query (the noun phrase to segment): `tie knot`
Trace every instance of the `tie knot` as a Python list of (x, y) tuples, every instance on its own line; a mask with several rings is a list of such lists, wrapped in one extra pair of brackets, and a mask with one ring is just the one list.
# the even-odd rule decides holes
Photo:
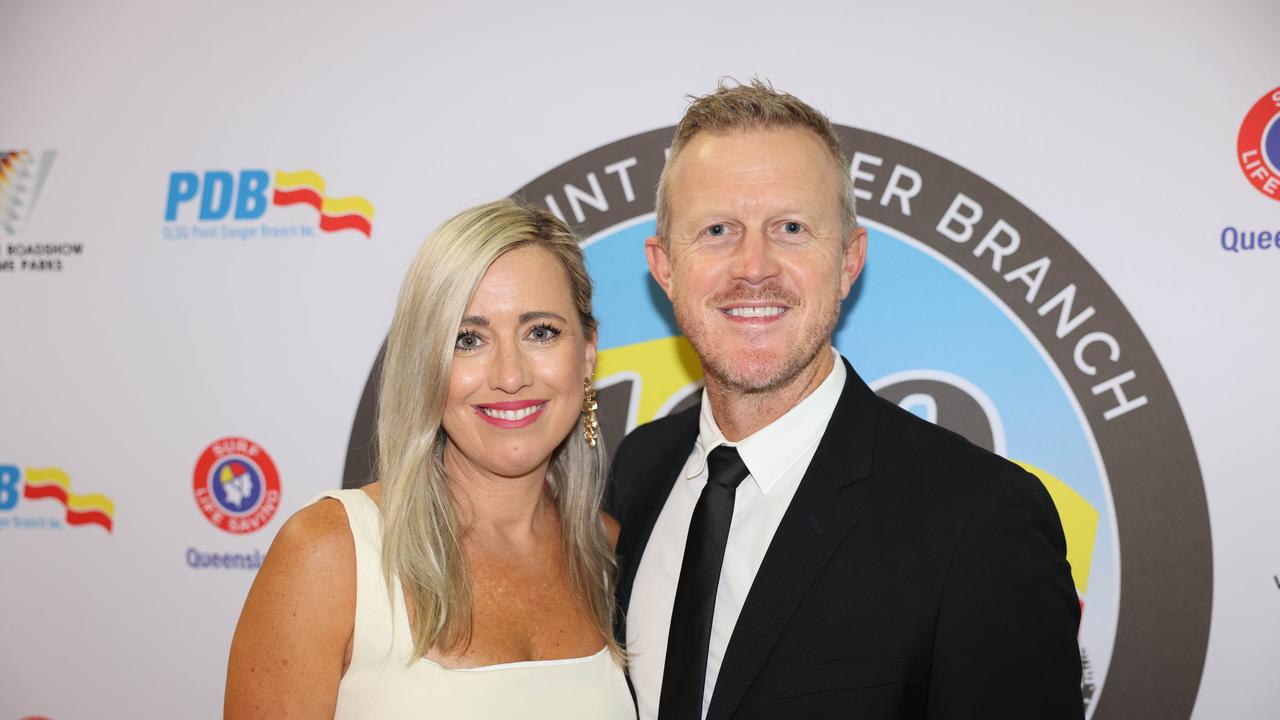
[(721, 445), (714, 448), (707, 456), (708, 472), (708, 481), (713, 484), (733, 490), (747, 477), (749, 471), (735, 447)]

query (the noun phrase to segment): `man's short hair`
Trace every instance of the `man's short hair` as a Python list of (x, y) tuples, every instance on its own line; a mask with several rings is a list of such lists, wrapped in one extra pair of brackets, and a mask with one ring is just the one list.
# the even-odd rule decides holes
[(722, 79), (714, 92), (701, 96), (688, 96), (690, 104), (678, 125), (659, 181), (656, 200), (657, 232), (664, 246), (669, 243), (670, 221), (670, 202), (667, 196), (668, 173), (685, 145), (701, 132), (721, 133), (802, 128), (812, 131), (825, 145), (838, 169), (843, 217), (843, 241), (847, 242), (857, 226), (856, 207), (848, 161), (828, 117), (794, 96), (774, 89), (767, 81), (752, 79), (748, 85), (730, 79)]

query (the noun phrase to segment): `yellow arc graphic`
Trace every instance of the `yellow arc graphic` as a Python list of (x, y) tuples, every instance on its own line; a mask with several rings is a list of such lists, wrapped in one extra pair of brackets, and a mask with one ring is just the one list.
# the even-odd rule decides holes
[(620, 376), (635, 376), (637, 385), (632, 391), (640, 394), (636, 408), (636, 417), (628, 419), (628, 429), (654, 419), (658, 411), (671, 400), (676, 393), (702, 378), (701, 366), (691, 345), (682, 335), (628, 345), (599, 352), (597, 356), (596, 378), (599, 385), (605, 386)]
[(1012, 460), (1017, 464), (1036, 476), (1047, 489), (1060, 515), (1067, 544), (1067, 558), (1070, 565), (1074, 583), (1080, 595), (1085, 596), (1087, 590), (1100, 515), (1098, 510), (1071, 487), (1047, 471), (1024, 462)]

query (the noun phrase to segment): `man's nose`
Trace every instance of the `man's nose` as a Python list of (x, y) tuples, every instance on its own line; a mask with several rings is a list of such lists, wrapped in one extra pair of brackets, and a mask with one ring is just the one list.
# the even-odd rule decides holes
[(758, 230), (747, 230), (737, 245), (729, 273), (736, 279), (740, 279), (752, 284), (757, 284), (778, 274), (779, 266), (772, 241), (765, 233)]
[(516, 341), (498, 342), (491, 371), (491, 387), (510, 394), (515, 394), (531, 384), (531, 373), (530, 360)]

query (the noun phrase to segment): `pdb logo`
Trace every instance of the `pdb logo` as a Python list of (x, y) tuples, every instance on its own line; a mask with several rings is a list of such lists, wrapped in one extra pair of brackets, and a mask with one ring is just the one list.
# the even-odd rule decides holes
[(202, 453), (195, 466), (193, 490), (197, 506), (209, 521), (220, 529), (233, 534), (244, 534), (258, 530), (270, 521), (279, 509), (281, 486), (277, 469), (271, 457), (256, 443), (242, 437), (226, 437), (213, 442)]
[[(193, 210), (199, 222), (248, 222), (262, 219), (271, 206), (283, 207), (302, 204), (311, 206), (320, 214), (319, 229), (325, 232), (353, 230), (371, 238), (374, 207), (366, 198), (360, 196), (330, 197), (326, 195), (324, 177), (309, 169), (295, 172), (276, 171), (273, 176), (262, 169), (248, 169), (234, 173), (217, 169), (200, 173), (184, 171), (170, 173), (165, 210), (165, 222), (177, 222), (183, 214), (189, 221)], [(252, 237), (257, 233), (221, 232), (222, 236)], [(198, 231), (187, 235), (175, 233), (176, 237), (202, 236), (206, 234)], [(283, 234), (264, 230), (262, 234)]]

